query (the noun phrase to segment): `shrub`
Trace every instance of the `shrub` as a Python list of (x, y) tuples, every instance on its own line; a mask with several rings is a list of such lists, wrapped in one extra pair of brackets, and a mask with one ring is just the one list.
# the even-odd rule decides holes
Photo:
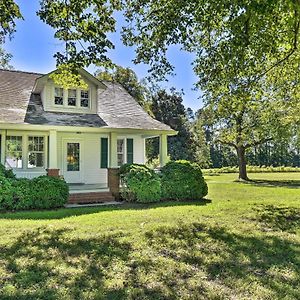
[(201, 199), (208, 194), (208, 188), (206, 183), (204, 179), (199, 165), (198, 164), (189, 162), (189, 161), (180, 160), (178, 161), (172, 161), (166, 164), (161, 170), (161, 182), (162, 196), (164, 199), (177, 200), (196, 200)]
[(4, 165), (0, 163), (0, 176), (2, 176), (6, 178), (16, 179), (14, 178), (16, 178), (15, 175), (11, 169), (6, 169)]
[(161, 195), (160, 180), (158, 175), (152, 170), (144, 165), (136, 164), (124, 164), (120, 169), (120, 175), (122, 186), (121, 190), (121, 194), (122, 198), (129, 202), (138, 202), (143, 203), (152, 202), (156, 202), (160, 201)]
[(67, 183), (63, 179), (54, 177), (44, 176), (40, 176), (32, 180), (33, 187), (33, 191), (34, 207), (37, 208), (55, 208), (63, 206), (67, 202), (69, 194), (69, 189)]
[(19, 179), (5, 178), (4, 176), (0, 176), (0, 209), (5, 210), (14, 210), (37, 209), (45, 209), (61, 207), (65, 204), (68, 198), (68, 187), (65, 181), (58, 178), (43, 176), (38, 177), (31, 180), (23, 178)]

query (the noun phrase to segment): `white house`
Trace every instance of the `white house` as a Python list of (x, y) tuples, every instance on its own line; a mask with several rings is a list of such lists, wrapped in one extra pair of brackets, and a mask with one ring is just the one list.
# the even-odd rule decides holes
[(177, 134), (170, 127), (150, 117), (127, 92), (121, 85), (110, 82), (101, 82), (85, 70), (79, 72), (88, 86), (87, 90), (75, 89), (67, 90), (55, 84), (48, 74), (41, 74), (17, 71), (0, 70), (0, 123), (1, 145), (1, 163), (8, 168), (12, 168), (17, 177), (31, 178), (42, 175), (56, 176), (61, 175), (71, 187), (74, 186), (74, 193), (92, 192), (110, 187), (110, 173), (115, 174), (114, 170), (125, 163), (145, 163), (145, 140), (151, 137), (160, 136), (160, 159), (161, 165), (165, 164), (167, 156), (167, 136)]

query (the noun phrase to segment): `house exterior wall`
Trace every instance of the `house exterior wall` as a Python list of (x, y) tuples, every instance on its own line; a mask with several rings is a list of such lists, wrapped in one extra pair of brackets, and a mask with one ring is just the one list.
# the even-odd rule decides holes
[[(80, 183), (89, 184), (102, 184), (107, 187), (108, 170), (100, 167), (101, 157), (101, 138), (107, 138), (110, 145), (110, 133), (90, 133), (86, 132), (76, 133), (76, 128), (74, 128), (74, 132), (57, 132), (57, 145), (56, 149), (57, 161), (57, 167), (60, 171), (60, 175), (65, 176), (66, 172), (66, 142), (81, 142), (81, 178)], [(32, 178), (47, 174), (47, 169), (49, 165), (49, 159), (52, 154), (49, 145), (49, 131), (43, 131), (7, 130), (0, 131), (2, 137), (11, 135), (12, 136), (23, 136), (23, 169), (14, 169), (14, 173), (19, 177)], [(27, 169), (28, 149), (28, 143), (27, 145), (28, 136), (43, 136), (45, 139), (45, 168)], [(133, 138), (133, 162), (142, 164), (145, 163), (145, 140), (141, 134), (127, 134), (123, 133), (117, 136), (118, 139), (122, 139)], [(2, 138), (1, 153), (1, 158), (5, 157), (5, 139)], [(125, 152), (125, 163), (127, 157)]]

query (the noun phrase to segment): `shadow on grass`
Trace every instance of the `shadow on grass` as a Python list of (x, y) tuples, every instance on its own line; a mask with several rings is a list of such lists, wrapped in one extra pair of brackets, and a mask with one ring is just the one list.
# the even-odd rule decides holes
[(91, 214), (103, 212), (107, 212), (125, 210), (141, 210), (157, 208), (166, 207), (185, 206), (194, 205), (201, 206), (206, 205), (212, 202), (212, 200), (207, 199), (203, 199), (200, 201), (188, 201), (180, 202), (176, 201), (172, 202), (169, 201), (156, 203), (146, 204), (130, 203), (126, 203), (118, 205), (110, 205), (98, 207), (90, 207), (68, 208), (63, 208), (54, 210), (30, 211), (4, 212), (0, 212), (0, 219), (23, 220), (21, 219), (36, 220), (61, 219), (70, 217), (74, 216), (78, 216)]
[(274, 230), (278, 230), (292, 232), (300, 228), (300, 209), (293, 207), (279, 207), (272, 205), (261, 205), (254, 209), (257, 213), (257, 218), (259, 222), (268, 228)]
[(20, 237), (11, 245), (0, 248), (1, 284), (0, 299), (156, 299), (255, 299), (300, 299), (300, 260), (300, 244), (274, 236), (254, 236), (247, 234), (237, 234), (220, 227), (209, 227), (200, 223), (185, 223), (174, 226), (160, 226), (144, 232), (141, 236), (110, 232), (97, 236), (74, 237), (69, 229), (56, 229), (42, 228), (30, 232)]
[(236, 181), (236, 182), (258, 186), (267, 187), (284, 187), (294, 189), (300, 189), (300, 180), (268, 180), (260, 179), (262, 180), (257, 180), (253, 179), (255, 180), (243, 181)]

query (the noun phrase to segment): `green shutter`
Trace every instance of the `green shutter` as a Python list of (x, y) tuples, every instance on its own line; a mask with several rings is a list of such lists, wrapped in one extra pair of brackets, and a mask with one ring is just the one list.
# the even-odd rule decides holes
[(101, 168), (108, 168), (108, 138), (101, 138), (101, 160), (100, 158), (101, 164)]
[(133, 162), (133, 140), (132, 138), (128, 138), (127, 141), (127, 163), (132, 164)]

